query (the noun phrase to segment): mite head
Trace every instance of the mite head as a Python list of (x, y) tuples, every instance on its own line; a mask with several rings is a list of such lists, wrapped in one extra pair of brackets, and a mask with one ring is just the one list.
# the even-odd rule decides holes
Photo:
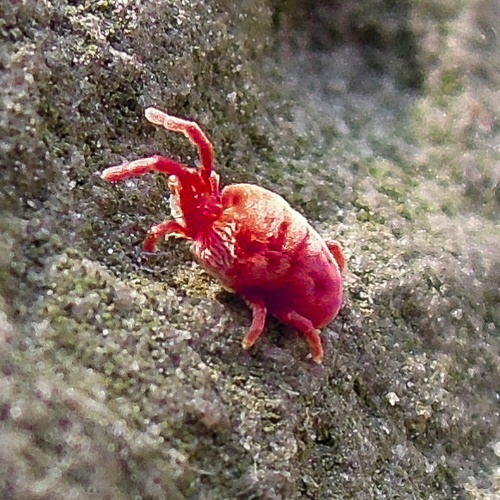
[(213, 151), (211, 143), (198, 125), (194, 122), (171, 116), (155, 108), (146, 108), (145, 117), (153, 124), (162, 126), (168, 130), (182, 133), (198, 148), (200, 157), (200, 169), (195, 169), (161, 156), (155, 156), (125, 163), (121, 165), (103, 170), (101, 177), (109, 181), (116, 181), (154, 171), (169, 175), (169, 186), (172, 192), (171, 201), (172, 214), (177, 223), (184, 229), (184, 235), (189, 238), (195, 238), (197, 234), (219, 217), (222, 209), (220, 200), (219, 177), (213, 170)]
[(214, 172), (211, 173), (208, 185), (197, 170), (186, 168), (186, 171), (179, 175), (169, 175), (168, 184), (171, 193), (169, 201), (172, 218), (178, 223), (186, 228), (186, 232), (193, 238), (201, 231), (208, 226), (215, 220), (219, 218), (222, 211), (219, 192), (219, 176)]
[(195, 235), (220, 216), (221, 208), (219, 192), (219, 176), (213, 171), (213, 149), (210, 142), (197, 123), (171, 116), (152, 107), (145, 110), (145, 117), (153, 124), (162, 126), (168, 130), (182, 133), (198, 148), (200, 157), (200, 166), (198, 170), (190, 168), (181, 164), (177, 164), (178, 168), (170, 172), (169, 185), (171, 192), (170, 205), (172, 209), (172, 216), (185, 227), (188, 233)]

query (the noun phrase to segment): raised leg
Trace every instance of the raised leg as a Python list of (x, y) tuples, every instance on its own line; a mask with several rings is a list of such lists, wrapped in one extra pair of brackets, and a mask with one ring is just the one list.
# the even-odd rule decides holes
[(210, 185), (210, 177), (213, 170), (213, 150), (212, 145), (197, 123), (169, 115), (155, 108), (151, 107), (146, 109), (145, 114), (147, 120), (156, 125), (162, 126), (168, 130), (182, 133), (198, 148), (200, 156), (201, 164), (200, 173), (203, 179)]
[(184, 237), (188, 237), (185, 232), (185, 228), (175, 221), (171, 220), (168, 220), (152, 227), (148, 232), (147, 236), (144, 243), (144, 250), (148, 252), (154, 252), (156, 247), (157, 242), (161, 239), (171, 234), (175, 234)]
[(290, 326), (298, 330), (304, 334), (310, 346), (313, 360), (317, 363), (322, 363), (323, 357), (324, 355), (321, 340), (319, 335), (320, 331), (314, 328), (314, 326), (310, 320), (300, 315), (294, 311), (277, 316), (279, 319)]
[(124, 163), (118, 166), (108, 168), (103, 171), (101, 175), (102, 179), (113, 182), (119, 181), (130, 177), (143, 175), (149, 172), (156, 171), (170, 175), (174, 175), (181, 179), (190, 173), (190, 169), (185, 165), (176, 162), (170, 159), (160, 156), (155, 156)]
[(336, 241), (327, 241), (327, 247), (329, 248), (330, 252), (336, 261), (339, 267), (341, 274), (345, 274), (346, 266), (347, 262), (341, 248), (339, 243)]
[(267, 311), (266, 307), (262, 301), (248, 301), (248, 302), (252, 309), (253, 313), (253, 318), (252, 323), (250, 329), (243, 339), (242, 343), (244, 349), (248, 349), (252, 347), (255, 343), (261, 334), (264, 328)]

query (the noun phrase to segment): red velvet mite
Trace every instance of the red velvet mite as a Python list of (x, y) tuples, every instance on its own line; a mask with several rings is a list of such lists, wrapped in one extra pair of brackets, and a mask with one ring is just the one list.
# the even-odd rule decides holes
[(338, 242), (325, 242), (301, 214), (294, 210), (281, 196), (259, 186), (250, 184), (231, 184), (219, 190), (219, 175), (213, 171), (213, 147), (197, 123), (171, 116), (154, 108), (148, 108), (145, 113), (147, 120), (168, 130), (183, 133), (199, 150), (201, 165), (198, 170), (161, 156), (153, 156), (105, 169), (101, 178), (113, 182), (155, 171), (168, 174), (173, 219), (154, 226), (149, 230), (144, 247), (146, 251), (153, 252), (159, 239), (174, 236), (192, 240), (191, 250), (199, 264), (229, 290), (242, 296), (253, 310), (253, 321), (243, 340), (243, 348), (248, 349), (254, 345), (264, 329), (266, 316), (268, 312), (286, 324), (303, 333), (310, 346), (313, 360), (320, 364), (324, 358), (319, 331), (336, 317), (342, 304), (342, 277), (347, 263)]

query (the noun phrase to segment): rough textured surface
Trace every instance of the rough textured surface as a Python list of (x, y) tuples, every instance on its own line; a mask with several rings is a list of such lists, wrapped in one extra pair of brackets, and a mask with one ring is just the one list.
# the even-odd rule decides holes
[[(494, 0), (399, 2), (256, 1), (235, 9), (234, 2), (154, 1), (0, 1), (0, 165), (2, 180), (0, 195), (0, 497), (20, 499), (59, 498), (494, 498), (500, 494), (499, 343), (500, 313), (499, 149), (500, 75), (497, 34), (500, 30), (500, 13)], [(157, 255), (143, 255), (140, 245), (149, 225), (168, 216), (165, 178), (149, 176), (113, 187), (99, 180), (98, 171), (125, 160), (161, 151), (185, 162), (195, 162), (195, 151), (185, 140), (149, 126), (141, 115), (149, 104), (201, 122), (214, 143), (222, 182), (253, 181), (281, 193), (326, 236), (340, 240), (349, 259), (346, 304), (339, 318), (324, 331), (326, 358), (321, 368), (307, 360), (308, 346), (299, 336), (270, 319), (266, 333), (250, 353), (242, 353), (240, 341), (250, 322), (250, 311), (192, 263), (187, 246), (170, 240)]]

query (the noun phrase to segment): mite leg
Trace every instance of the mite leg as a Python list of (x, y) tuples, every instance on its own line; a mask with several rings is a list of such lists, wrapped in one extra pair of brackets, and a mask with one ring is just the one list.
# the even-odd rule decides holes
[(144, 250), (148, 252), (154, 252), (157, 242), (161, 239), (171, 234), (174, 234), (183, 237), (188, 237), (185, 231), (185, 228), (175, 221), (171, 220), (168, 220), (152, 227), (148, 232), (147, 236), (144, 243)]
[(314, 326), (310, 320), (293, 311), (286, 313), (277, 315), (278, 319), (279, 319), (286, 324), (298, 330), (304, 334), (310, 346), (313, 360), (317, 363), (322, 363), (323, 357), (324, 355), (321, 340), (319, 335), (320, 331), (314, 328)]
[(113, 182), (119, 181), (130, 177), (143, 175), (149, 172), (156, 171), (170, 175), (176, 175), (180, 180), (194, 172), (185, 165), (176, 162), (170, 159), (160, 156), (155, 156), (124, 163), (118, 166), (107, 168), (102, 172), (101, 177), (105, 180)]
[(250, 329), (243, 339), (242, 343), (244, 349), (248, 349), (252, 347), (255, 343), (261, 334), (264, 328), (267, 311), (267, 309), (263, 302), (259, 300), (253, 300), (251, 301), (247, 300), (252, 309), (253, 313), (253, 318), (252, 323)]
[(212, 145), (197, 123), (172, 116), (165, 113), (155, 108), (151, 107), (146, 109), (145, 114), (147, 120), (156, 125), (162, 126), (168, 130), (182, 133), (198, 148), (200, 156), (201, 166), (200, 172), (204, 180), (210, 185), (210, 177), (213, 170), (213, 150)]
[(327, 241), (327, 246), (338, 265), (340, 271), (342, 275), (344, 275), (346, 268), (347, 261), (346, 260), (339, 243), (336, 241)]

